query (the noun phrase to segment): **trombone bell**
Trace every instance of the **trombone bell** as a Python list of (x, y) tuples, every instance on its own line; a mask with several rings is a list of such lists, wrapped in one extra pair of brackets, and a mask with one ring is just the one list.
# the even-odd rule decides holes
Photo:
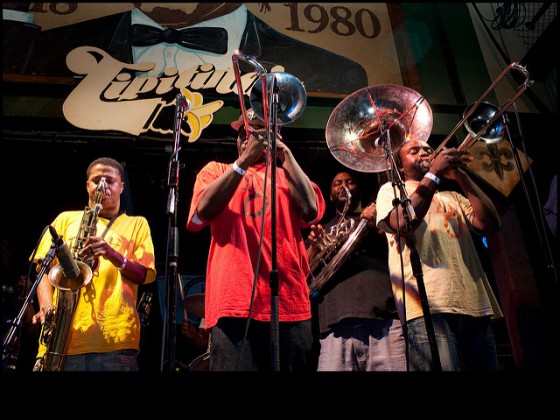
[[(292, 122), (299, 118), (305, 109), (307, 96), (302, 82), (294, 76), (288, 73), (280, 72), (274, 72), (266, 74), (266, 85), (269, 89), (273, 88), (274, 78), (278, 89), (278, 100), (277, 125), (284, 125)], [(262, 83), (256, 83), (253, 87), (251, 91), (249, 100), (252, 108), (259, 119), (264, 121), (264, 114), (262, 102)], [(268, 107), (272, 106), (269, 102)]]
[[(516, 62), (513, 62), (506, 68), (476, 102), (468, 107), (465, 111), (462, 118), (445, 139), (441, 142), (432, 155), (432, 159), (439, 154), (461, 126), (464, 126), (469, 133), (465, 139), (458, 147), (459, 150), (468, 150), (479, 139), (486, 143), (491, 144), (497, 143), (503, 140), (503, 133), (505, 125), (501, 116), (533, 83), (527, 70)], [(522, 73), (525, 79), (523, 83), (519, 85), (515, 94), (504, 104), (499, 109), (488, 103), (483, 101), (489, 94), (506, 76), (512, 69)]]
[[(486, 130), (478, 139), (488, 144), (495, 144), (501, 142), (504, 138), (504, 124), (502, 119), (497, 119), (487, 130), (486, 128), (489, 122), (499, 110), (497, 107), (487, 102), (482, 102), (477, 108), (475, 112), (465, 121), (464, 126), (470, 135), (474, 137), (483, 130)], [(469, 110), (475, 105), (473, 103), (466, 108), (463, 117), (468, 114)]]

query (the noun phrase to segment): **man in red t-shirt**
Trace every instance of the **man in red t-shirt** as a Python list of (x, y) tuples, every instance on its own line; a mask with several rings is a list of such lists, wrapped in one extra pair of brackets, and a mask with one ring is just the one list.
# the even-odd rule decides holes
[[(233, 164), (211, 161), (197, 174), (186, 229), (196, 232), (210, 225), (211, 237), (206, 276), (205, 317), (206, 328), (211, 331), (210, 346), (210, 371), (240, 371), (271, 370), (271, 309), (272, 249), (271, 188), (270, 141), (259, 119), (250, 108), (246, 113), (250, 128), (248, 137), (241, 117), (230, 125), (239, 133), (237, 141), (239, 156)], [(280, 369), (290, 371), (312, 369), (310, 354), (312, 345), (311, 312), (307, 282), (309, 266), (301, 229), (309, 227), (323, 217), (326, 206), (320, 188), (307, 177), (291, 152), (278, 134), (276, 144), (277, 167), (276, 174), (276, 254), (278, 281), (277, 307), (279, 326), (278, 340)]]

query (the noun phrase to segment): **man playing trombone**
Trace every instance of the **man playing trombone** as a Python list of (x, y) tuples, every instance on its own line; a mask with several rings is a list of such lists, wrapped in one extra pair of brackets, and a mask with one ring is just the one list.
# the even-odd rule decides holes
[[(206, 329), (210, 330), (210, 371), (271, 371), (271, 271), (272, 265), (271, 181), (269, 139), (261, 121), (250, 108), (246, 113), (247, 121), (242, 117), (230, 125), (238, 132), (237, 144), (239, 156), (232, 164), (210, 162), (197, 174), (186, 229), (196, 232), (210, 225), (211, 239), (206, 275), (205, 316)], [(308, 178), (289, 149), (281, 140), (276, 145), (279, 164), (277, 172), (277, 240), (278, 280), (279, 359), (281, 371), (295, 371), (309, 369), (312, 344), (311, 311), (307, 279), (309, 268), (306, 251), (301, 231), (321, 219), (325, 211), (325, 202), (319, 187)]]
[[(472, 159), (468, 153), (454, 148), (447, 148), (436, 154), (426, 142), (415, 139), (402, 143), (395, 153), (395, 165), (405, 181), (399, 198), (391, 181), (382, 185), (377, 195), (377, 226), (385, 231), (389, 246), (389, 270), (400, 317), (404, 323), (409, 355), (409, 370), (417, 371), (438, 370), (434, 354), (438, 357), (443, 371), (494, 371), (498, 368), (496, 347), (491, 322), (502, 314), (478, 255), (470, 231), (486, 234), (496, 233), (501, 227), (500, 218), (492, 202), (467, 174), (464, 167)], [(442, 178), (455, 181), (462, 190), (463, 194), (453, 191), (439, 191)], [(423, 282), (430, 314), (426, 315), (422, 303), (421, 286)], [(437, 352), (432, 348), (427, 327), (433, 325)], [(409, 201), (405, 200), (402, 191), (406, 192)], [(416, 256), (421, 260), (415, 266)]]

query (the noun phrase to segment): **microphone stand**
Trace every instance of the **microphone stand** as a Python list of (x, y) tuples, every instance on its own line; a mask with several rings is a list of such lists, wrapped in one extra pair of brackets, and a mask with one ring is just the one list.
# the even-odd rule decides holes
[(268, 132), (271, 146), (271, 220), (271, 268), (270, 277), (271, 299), (271, 367), (272, 371), (280, 371), (279, 342), (279, 329), (278, 300), (279, 284), (277, 266), (277, 243), (276, 239), (277, 233), (277, 228), (276, 224), (277, 216), (276, 212), (277, 208), (276, 197), (276, 170), (277, 166), (276, 159), (277, 125), (278, 104), (279, 100), (278, 95), (278, 85), (275, 77), (273, 77), (271, 94), (272, 98), (271, 102), (271, 113), (270, 118), (271, 122), (268, 126), (273, 128)]
[[(386, 135), (387, 140), (384, 144), (386, 160), (390, 160), (391, 164), (391, 180), (394, 192), (395, 198), (393, 202), (394, 206), (401, 205), (406, 224), (406, 235), (408, 239), (408, 245), (411, 250), (410, 259), (413, 274), (417, 281), (419, 297), (423, 311), (426, 330), (430, 347), (434, 371), (442, 371), (441, 363), (438, 350), (428, 301), (423, 278), (422, 266), (419, 254), (415, 245), (414, 236), (414, 232), (412, 228), (412, 221), (415, 217), (415, 213), (410, 198), (407, 194), (404, 183), (398, 171), (394, 158), (390, 142), (390, 134), (385, 123), (383, 123), (381, 128), (382, 132), (381, 138)], [(408, 360), (408, 340), (406, 314), (406, 285), (402, 284), (403, 295), (404, 319), (403, 321), (404, 335), (407, 342), (407, 362)], [(397, 228), (397, 243), (400, 247), (400, 234)], [(395, 186), (399, 189), (399, 195), (397, 195)], [(406, 282), (403, 275), (403, 283)]]
[(15, 341), (16, 333), (21, 326), (23, 317), (28, 306), (31, 302), (37, 288), (41, 280), (47, 269), (51, 264), (54, 259), (58, 248), (53, 242), (50, 249), (41, 263), (41, 269), (33, 285), (25, 299), (19, 312), (15, 319), (12, 322), (12, 324), (8, 332), (5, 337), (3, 344), (3, 353), (2, 357), (3, 361), (3, 370), (15, 369), (15, 364), (13, 366), (8, 363), (15, 363), (18, 356), (13, 354), (13, 348)]
[(190, 105), (184, 96), (179, 93), (176, 97), (175, 119), (174, 130), (174, 150), (171, 156), (169, 164), (169, 171), (167, 187), (169, 191), (167, 207), (168, 225), (167, 257), (166, 268), (166, 286), (165, 291), (167, 299), (163, 299), (163, 303), (167, 301), (167, 321), (165, 318), (166, 310), (163, 311), (164, 317), (162, 325), (162, 349), (161, 354), (160, 369), (164, 371), (164, 358), (167, 354), (167, 370), (171, 372), (175, 371), (176, 324), (176, 301), (177, 297), (176, 284), (178, 277), (178, 256), (179, 246), (177, 222), (178, 189), (179, 181), (179, 171), (180, 167), (179, 160), (181, 126), (185, 112), (189, 109)]
[[(241, 90), (241, 81), (239, 76), (238, 63), (238, 58), (246, 62), (254, 67), (258, 75), (261, 79), (262, 87), (262, 97), (263, 117), (267, 130), (267, 136), (271, 149), (271, 242), (271, 269), (269, 277), (269, 281), (271, 290), (271, 324), (270, 328), (271, 338), (271, 371), (280, 371), (279, 342), (278, 295), (279, 286), (277, 266), (276, 221), (276, 170), (277, 166), (276, 161), (276, 154), (277, 120), (279, 97), (278, 99), (279, 90), (275, 76), (272, 77), (272, 89), (268, 92), (267, 85), (267, 70), (252, 57), (243, 54), (237, 49), (232, 57), (240, 102), (246, 132), (248, 137), (249, 133), (248, 124), (243, 103), (243, 98)], [(268, 112), (268, 104), (271, 104), (271, 113)]]

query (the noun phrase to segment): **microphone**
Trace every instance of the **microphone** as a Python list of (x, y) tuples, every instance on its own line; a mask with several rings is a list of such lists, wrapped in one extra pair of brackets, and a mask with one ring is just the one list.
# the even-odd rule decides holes
[(183, 113), (189, 110), (191, 106), (191, 105), (190, 101), (183, 96), (182, 95), (181, 101), (181, 105)]
[(384, 150), (384, 149), (386, 142), (387, 136), (387, 132), (388, 128), (386, 122), (383, 122), (381, 126), (381, 135), (374, 141), (374, 145), (376, 149), (380, 150)]
[(78, 277), (81, 273), (81, 272), (75, 260), (72, 255), (68, 246), (58, 234), (55, 229), (55, 228), (49, 225), (49, 230), (51, 235), (53, 239), (53, 242), (57, 249), (56, 255), (58, 259), (62, 269), (64, 276), (69, 279), (74, 279)]
[(191, 104), (189, 100), (183, 95), (179, 93), (176, 97), (176, 103), (178, 107), (178, 110), (183, 113), (189, 110), (191, 106)]

